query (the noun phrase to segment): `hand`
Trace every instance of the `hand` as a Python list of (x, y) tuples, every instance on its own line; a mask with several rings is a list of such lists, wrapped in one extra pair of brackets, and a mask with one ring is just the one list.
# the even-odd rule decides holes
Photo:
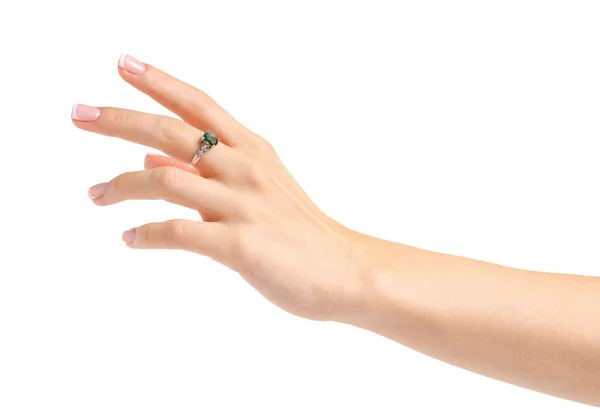
[[(84, 130), (120, 138), (161, 150), (169, 156), (147, 155), (145, 170), (121, 174), (109, 182), (93, 186), (88, 193), (96, 205), (104, 206), (131, 199), (161, 199), (197, 210), (203, 221), (173, 220), (140, 226), (123, 233), (123, 239), (131, 248), (182, 249), (208, 256), (236, 271), (270, 301), (291, 313), (307, 318), (320, 320), (339, 319), (353, 310), (360, 301), (364, 278), (354, 251), (354, 233), (323, 214), (311, 201), (284, 167), (269, 143), (240, 124), (203, 92), (129, 56), (123, 56), (119, 62), (119, 73), (124, 80), (176, 114), (183, 120), (117, 108), (76, 105), (73, 109), (73, 124)], [(219, 144), (207, 152), (191, 171), (187, 165), (197, 150), (205, 130), (211, 130), (220, 140)]]

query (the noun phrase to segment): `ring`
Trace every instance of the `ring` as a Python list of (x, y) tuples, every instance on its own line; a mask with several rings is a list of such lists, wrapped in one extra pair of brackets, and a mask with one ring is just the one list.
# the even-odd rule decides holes
[(211, 148), (217, 145), (219, 141), (213, 133), (209, 132), (205, 132), (202, 138), (202, 142), (200, 147), (195, 154), (192, 160), (189, 164), (190, 169), (194, 167), (201, 157)]

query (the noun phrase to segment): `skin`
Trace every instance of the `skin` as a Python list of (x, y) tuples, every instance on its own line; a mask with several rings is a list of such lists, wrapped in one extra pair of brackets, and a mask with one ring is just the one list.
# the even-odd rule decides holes
[[(352, 231), (327, 216), (314, 205), (283, 165), (269, 143), (237, 122), (205, 93), (147, 64), (145, 72), (137, 75), (119, 68), (119, 74), (124, 80), (179, 116), (182, 120), (105, 106), (94, 122), (72, 121), (83, 130), (120, 138), (161, 150), (168, 156), (147, 155), (144, 170), (122, 174), (110, 181), (103, 195), (92, 200), (96, 205), (105, 206), (130, 199), (161, 199), (197, 210), (203, 221), (175, 220), (153, 223), (134, 228), (127, 245), (135, 249), (183, 249), (209, 257), (233, 269), (273, 303), (291, 313), (308, 319), (337, 321), (373, 331), (440, 360), (500, 380), (567, 399), (600, 406), (600, 278), (584, 276), (527, 271), (429, 251), (382, 240)], [(205, 130), (210, 129), (221, 141), (201, 159), (193, 170), (187, 167)]]

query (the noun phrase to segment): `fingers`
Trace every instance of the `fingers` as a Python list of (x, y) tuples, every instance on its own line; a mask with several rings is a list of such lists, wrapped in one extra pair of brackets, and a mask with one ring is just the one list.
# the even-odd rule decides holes
[[(171, 156), (185, 163), (189, 163), (200, 146), (203, 132), (177, 119), (166, 116), (155, 115), (131, 110), (107, 107), (98, 108), (81, 105), (76, 105), (73, 109), (73, 122), (78, 128), (105, 135), (113, 136), (139, 144), (158, 149)], [(226, 172), (232, 168), (223, 164), (235, 162), (236, 152), (225, 144), (219, 144), (203, 156), (196, 166), (202, 176), (210, 177), (222, 175), (226, 177)]]
[(213, 258), (218, 253), (220, 249), (227, 247), (227, 242), (226, 227), (220, 223), (216, 222), (199, 222), (176, 219), (163, 222), (153, 223), (147, 224), (130, 230), (124, 233), (122, 238), (129, 247), (144, 249), (180, 249), (199, 253)]
[(212, 131), (219, 138), (231, 146), (243, 144), (245, 139), (250, 137), (251, 132), (240, 124), (210, 97), (202, 91), (169, 75), (150, 65), (139, 62), (130, 56), (123, 55), (119, 61), (119, 73), (123, 79), (142, 92), (146, 94), (193, 126), (202, 129)]
[(93, 186), (89, 191), (89, 195), (97, 205), (105, 206), (128, 200), (144, 199), (149, 200), (162, 199), (179, 205), (198, 210), (202, 214), (208, 214), (219, 217), (223, 216), (232, 206), (231, 194), (223, 184), (214, 180), (206, 179), (192, 173), (176, 168), (167, 166), (148, 170), (125, 173), (108, 182)]

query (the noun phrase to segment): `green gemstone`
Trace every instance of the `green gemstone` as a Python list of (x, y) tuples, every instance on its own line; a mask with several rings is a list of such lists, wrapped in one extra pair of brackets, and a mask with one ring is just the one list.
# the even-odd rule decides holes
[(203, 140), (204, 142), (212, 147), (212, 146), (216, 146), (218, 144), (218, 140), (215, 135), (210, 132), (205, 132), (203, 136)]

